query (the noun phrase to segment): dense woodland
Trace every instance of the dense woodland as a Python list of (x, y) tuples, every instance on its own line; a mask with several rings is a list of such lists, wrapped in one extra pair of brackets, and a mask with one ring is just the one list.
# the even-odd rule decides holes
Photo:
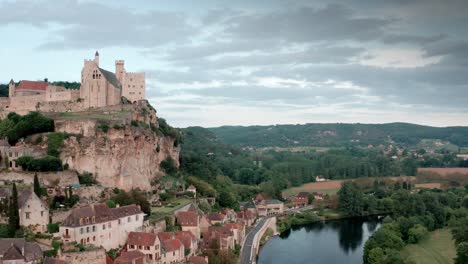
[(423, 139), (438, 139), (450, 142), (461, 147), (468, 147), (468, 127), (452, 127), (442, 128), (403, 123), (373, 124), (339, 124), (315, 124), (293, 125), (251, 126), (246, 127), (242, 126), (226, 126), (208, 129), (225, 143), (230, 145), (242, 147), (250, 146), (259, 148), (262, 147), (285, 147), (308, 146), (331, 146), (335, 147), (342, 146), (366, 146), (369, 144), (378, 145), (392, 142), (408, 146), (412, 146), (417, 144)]

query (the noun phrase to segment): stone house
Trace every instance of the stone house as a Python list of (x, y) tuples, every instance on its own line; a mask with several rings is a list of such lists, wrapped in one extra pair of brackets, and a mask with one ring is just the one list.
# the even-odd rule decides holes
[(217, 245), (221, 250), (227, 250), (234, 249), (235, 245), (235, 241), (233, 232), (229, 229), (223, 226), (211, 226), (206, 233), (203, 234), (203, 238), (201, 242), (203, 250), (208, 251), (212, 250), (213, 245)]
[(211, 225), (222, 224), (226, 223), (228, 219), (226, 215), (222, 213), (216, 212), (212, 212), (208, 214), (207, 217), (209, 220), (211, 224)]
[(60, 233), (64, 242), (75, 242), (83, 244), (93, 244), (97, 246), (101, 246), (107, 250), (125, 245), (129, 232), (142, 231), (143, 227), (144, 214), (138, 205), (131, 205), (114, 208), (109, 208), (105, 203), (99, 203), (73, 209), (69, 216), (66, 218), (60, 227)]
[(200, 233), (204, 233), (208, 231), (208, 229), (211, 225), (210, 221), (207, 217), (206, 215), (201, 215), (203, 216), (199, 216), (199, 223)]
[(255, 222), (256, 216), (252, 211), (248, 210), (244, 210), (237, 213), (237, 219), (238, 221), (246, 226), (251, 226)]
[(199, 217), (197, 212), (191, 211), (181, 211), (176, 214), (176, 218), (183, 231), (190, 231), (197, 239), (200, 238), (200, 234)]
[(35, 158), (45, 156), (43, 152), (35, 148), (26, 146), (20, 144), (17, 146), (11, 146), (5, 138), (4, 140), (0, 140), (0, 169), (19, 170), (23, 170), (16, 162), (17, 159), (24, 156), (30, 156)]
[(229, 208), (223, 208), (222, 212), (225, 216), (226, 214), (227, 221), (232, 222), (236, 222), (237, 216), (237, 214), (233, 209)]
[(37, 243), (33, 242), (28, 242), (23, 238), (2, 238), (0, 241), (0, 263), (5, 264), (32, 264), (41, 263), (42, 259), (43, 253), (40, 247)]
[(81, 264), (85, 263), (90, 264), (104, 264), (109, 263), (110, 258), (106, 253), (105, 248), (95, 248), (91, 249), (88, 249), (84, 251), (72, 252), (64, 252), (60, 251), (58, 252), (57, 259), (64, 261), (68, 264)]
[(188, 263), (193, 264), (208, 264), (208, 257), (204, 256), (206, 257), (200, 256), (191, 256)]
[(149, 264), (153, 262), (150, 262), (145, 254), (137, 250), (134, 251), (122, 252), (121, 255), (114, 260), (114, 264)]
[(147, 259), (152, 262), (156, 263), (160, 263), (161, 257), (161, 243), (156, 233), (132, 232), (130, 232), (128, 237), (126, 250), (130, 252), (131, 251), (135, 251), (137, 250), (146, 255)]
[(181, 241), (183, 244), (186, 252), (189, 251), (189, 253), (185, 255), (190, 256), (192, 256), (196, 254), (198, 250), (198, 239), (189, 231), (176, 231), (175, 234), (175, 238)]
[(254, 199), (254, 203), (256, 208), (257, 214), (257, 215), (262, 216), (267, 216), (277, 214), (282, 214), (284, 211), (284, 203), (278, 200), (274, 199), (265, 199), (263, 195), (261, 194), (257, 194), (257, 195)]
[(309, 205), (309, 193), (307, 192), (300, 192), (294, 197), (293, 197), (291, 201), (295, 207), (302, 207), (307, 205), (308, 203)]
[(35, 232), (47, 232), (47, 226), (49, 223), (49, 209), (47, 204), (41, 199), (31, 190), (26, 190), (21, 192), (18, 196), (18, 206), (20, 221), (20, 225), (26, 227), (32, 227)]
[(224, 227), (232, 231), (234, 238), (234, 243), (237, 244), (241, 244), (245, 236), (245, 226), (240, 223), (228, 223), (224, 225)]
[(161, 242), (161, 263), (164, 264), (183, 263), (185, 260), (185, 249), (183, 243), (178, 239), (176, 239), (174, 233), (168, 232), (159, 232), (158, 236)]

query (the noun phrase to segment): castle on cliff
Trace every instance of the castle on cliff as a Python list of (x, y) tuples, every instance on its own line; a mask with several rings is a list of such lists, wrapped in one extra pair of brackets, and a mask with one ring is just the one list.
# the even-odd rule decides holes
[(0, 109), (8, 112), (13, 111), (20, 113), (26, 113), (30, 111), (58, 112), (65, 111), (80, 111), (92, 108), (96, 108), (117, 105), (121, 103), (123, 97), (133, 103), (146, 99), (145, 92), (146, 88), (145, 79), (145, 73), (140, 73), (126, 72), (123, 59), (115, 61), (115, 73), (100, 68), (99, 61), (99, 53), (96, 51), (94, 59), (84, 61), (84, 65), (81, 74), (81, 85), (79, 90), (67, 89), (65, 87), (52, 85), (47, 80), (41, 81), (32, 81), (22, 80), (17, 86), (12, 79), (9, 84), (9, 98), (0, 98)]

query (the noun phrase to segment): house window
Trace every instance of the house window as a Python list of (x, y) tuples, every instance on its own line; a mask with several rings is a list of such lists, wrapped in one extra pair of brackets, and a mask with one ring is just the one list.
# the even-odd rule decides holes
[(86, 227), (86, 233), (89, 233), (90, 232), (90, 228), (88, 227)]
[(141, 246), (138, 246), (139, 251), (140, 250), (144, 248), (140, 245)]
[(43, 216), (44, 212), (45, 211), (41, 211), (41, 218)]
[(135, 218), (138, 222), (139, 219), (139, 215), (136, 215)]
[(111, 222), (108, 223), (108, 228), (111, 228)]
[(30, 219), (30, 212), (26, 212), (25, 215), (26, 213), (26, 219)]
[(131, 222), (131, 217), (128, 217), (128, 221), (126, 222)]
[(80, 228), (80, 234), (83, 234), (83, 228)]
[(96, 226), (92, 226), (92, 231), (95, 232), (96, 230)]
[(93, 237), (93, 241), (96, 241), (96, 237), (94, 235)]
[(150, 250), (150, 247), (148, 246), (147, 245), (145, 249), (147, 250)]
[(121, 223), (121, 219), (118, 219), (118, 223), (120, 226)]
[(103, 231), (104, 230), (106, 229), (106, 225), (104, 224), (102, 227)]
[(130, 245), (130, 249), (135, 249), (135, 245)]

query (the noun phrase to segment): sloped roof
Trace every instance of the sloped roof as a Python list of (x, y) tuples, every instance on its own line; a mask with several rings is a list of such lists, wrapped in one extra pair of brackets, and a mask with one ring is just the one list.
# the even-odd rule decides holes
[(296, 197), (301, 198), (308, 198), (309, 194), (309, 192), (299, 192)]
[(195, 236), (189, 231), (177, 231), (175, 235), (177, 240), (178, 238), (183, 244), (185, 248), (191, 248), (192, 241), (196, 240)]
[(99, 69), (106, 80), (112, 84), (115, 87), (119, 89), (122, 89), (121, 84), (114, 73), (111, 72), (103, 69), (101, 68), (99, 68)]
[(162, 242), (162, 246), (166, 252), (171, 252), (177, 250), (181, 248), (183, 244), (182, 243), (179, 239), (170, 239)]
[(200, 256), (191, 256), (189, 259), (189, 263), (192, 264), (208, 264), (208, 263), (205, 259), (204, 257)]
[(16, 90), (29, 90), (42, 91), (46, 91), (47, 85), (48, 87), (48, 82), (38, 81), (32, 81), (22, 80), (16, 88)]
[(182, 226), (198, 226), (198, 214), (195, 212), (191, 211), (187, 211), (185, 212), (178, 212), (177, 215), (177, 222)]
[(221, 213), (212, 212), (207, 215), (207, 218), (212, 221), (221, 221), (225, 219), (225, 215)]
[[(0, 241), (0, 255), (4, 255), (4, 260), (6, 255), (10, 260), (17, 259), (24, 259), (28, 261), (36, 260), (42, 257), (42, 251), (38, 244), (33, 242), (28, 242), (23, 238), (2, 238)], [(22, 250), (24, 247), (24, 257), (22, 254)], [(18, 251), (21, 256), (18, 255)]]
[(154, 233), (134, 232), (130, 232), (128, 236), (127, 244), (131, 245), (146, 246), (152, 246), (155, 244), (157, 237), (158, 236)]
[(140, 251), (136, 250), (132, 250), (134, 251), (122, 252), (120, 256), (115, 259), (114, 263), (117, 264), (142, 264), (146, 262), (142, 261), (145, 259), (146, 255)]
[(161, 242), (175, 238), (174, 237), (174, 233), (170, 232), (159, 232), (158, 234), (157, 232), (158, 238), (159, 238)]
[(8, 141), (3, 139), (1, 140), (0, 141), (0, 146), (8, 147), (12, 146), (8, 143)]

